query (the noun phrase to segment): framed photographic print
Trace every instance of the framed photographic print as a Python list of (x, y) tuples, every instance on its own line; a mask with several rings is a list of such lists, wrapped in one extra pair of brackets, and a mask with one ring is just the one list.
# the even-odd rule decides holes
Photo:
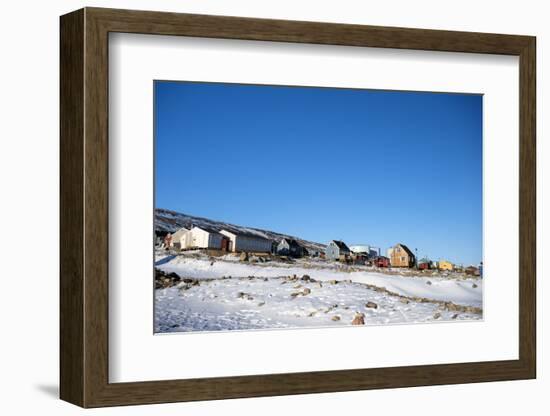
[(535, 200), (535, 37), (90, 8), (61, 16), (61, 398), (84, 407), (93, 407), (524, 379), (536, 377)]

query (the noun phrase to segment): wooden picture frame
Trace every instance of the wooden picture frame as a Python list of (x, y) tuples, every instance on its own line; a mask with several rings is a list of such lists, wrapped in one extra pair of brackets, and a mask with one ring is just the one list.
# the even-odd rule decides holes
[[(524, 36), (337, 24), (92, 8), (86, 8), (61, 16), (61, 83), (60, 100), (61, 160), (60, 333), (60, 395), (62, 399), (83, 407), (93, 407), (328, 392), (526, 379), (536, 378), (536, 177), (535, 108), (536, 41), (534, 37)], [(520, 74), (520, 123), (519, 248), (519, 360), (347, 370), (125, 383), (109, 383), (108, 373), (108, 130), (108, 37), (111, 32), (288, 42), (507, 55), (519, 56)]]

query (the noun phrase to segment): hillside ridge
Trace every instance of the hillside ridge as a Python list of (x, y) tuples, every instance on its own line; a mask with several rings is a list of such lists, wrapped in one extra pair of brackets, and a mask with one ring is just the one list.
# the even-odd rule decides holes
[(214, 220), (203, 217), (194, 216), (163, 208), (155, 208), (154, 227), (155, 231), (166, 232), (174, 232), (183, 227), (188, 228), (195, 226), (205, 226), (219, 231), (223, 229), (230, 231), (243, 231), (255, 233), (262, 237), (279, 242), (283, 238), (295, 239), (296, 241), (307, 249), (323, 250), (327, 246), (321, 243), (305, 240), (298, 237), (269, 230), (233, 224), (221, 221)]

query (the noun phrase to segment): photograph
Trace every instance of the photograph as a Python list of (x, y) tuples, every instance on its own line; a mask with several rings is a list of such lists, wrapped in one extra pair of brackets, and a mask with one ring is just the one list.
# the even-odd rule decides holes
[(154, 260), (152, 267), (154, 291), (154, 334), (165, 333), (290, 329), (483, 321), (483, 95), (447, 92), (381, 90), (317, 86), (267, 85), (187, 81), (154, 80)]

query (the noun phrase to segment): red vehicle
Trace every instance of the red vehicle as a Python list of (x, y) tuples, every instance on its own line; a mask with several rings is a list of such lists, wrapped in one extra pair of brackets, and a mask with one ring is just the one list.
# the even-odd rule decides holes
[(390, 266), (390, 259), (384, 256), (379, 256), (375, 258), (373, 262), (374, 266), (382, 268), (386, 268)]

